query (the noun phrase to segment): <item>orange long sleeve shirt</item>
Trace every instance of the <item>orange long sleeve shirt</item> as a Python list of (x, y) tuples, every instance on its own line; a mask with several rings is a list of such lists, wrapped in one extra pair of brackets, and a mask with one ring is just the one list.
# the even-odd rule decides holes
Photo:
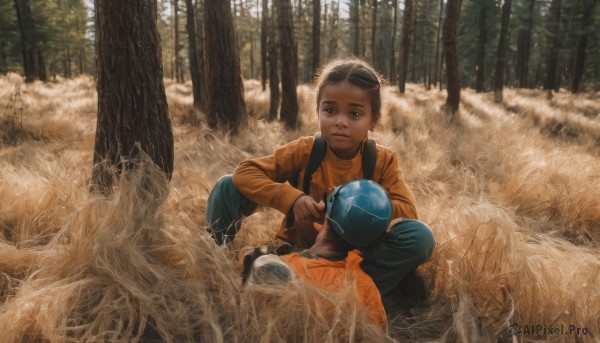
[[(288, 215), (294, 203), (300, 196), (304, 195), (303, 191), (292, 186), (292, 182), (302, 188), (305, 168), (308, 162), (313, 143), (314, 137), (310, 136), (300, 138), (276, 149), (272, 155), (259, 158), (245, 160), (238, 165), (233, 174), (233, 184), (240, 192), (259, 206), (266, 206), (277, 209), (284, 214)], [(393, 208), (393, 218), (404, 218), (417, 219), (417, 213), (414, 196), (404, 180), (399, 165), (398, 155), (393, 151), (381, 145), (377, 145), (377, 159), (372, 179), (382, 185), (388, 192), (392, 200)], [(323, 195), (328, 189), (353, 180), (363, 178), (362, 161), (363, 145), (355, 157), (349, 160), (345, 160), (336, 156), (329, 146), (321, 164), (312, 176), (309, 195), (318, 202), (323, 199)], [(297, 221), (289, 228), (285, 228), (285, 218), (278, 233), (278, 237), (298, 246), (307, 248), (314, 244), (316, 233), (313, 223), (305, 221)]]
[(362, 260), (360, 253), (356, 250), (351, 250), (346, 259), (339, 261), (331, 261), (324, 258), (308, 258), (296, 253), (279, 256), (295, 270), (297, 275), (306, 282), (312, 284), (330, 292), (336, 292), (341, 290), (346, 284), (348, 280), (354, 281), (357, 297), (361, 304), (365, 306), (369, 312), (369, 318), (375, 323), (383, 326), (387, 323), (387, 318), (380, 294), (376, 286), (372, 280), (360, 267)]

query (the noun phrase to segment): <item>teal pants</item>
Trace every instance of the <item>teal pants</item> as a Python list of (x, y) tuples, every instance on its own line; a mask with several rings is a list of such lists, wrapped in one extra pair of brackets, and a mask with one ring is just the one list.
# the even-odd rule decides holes
[[(405, 276), (427, 260), (435, 248), (435, 242), (432, 231), (427, 225), (417, 220), (408, 219), (397, 222), (391, 229), (389, 234), (376, 245), (362, 249), (363, 261), (361, 268), (373, 279), (383, 297), (391, 294)], [(218, 180), (209, 197), (206, 212), (206, 220), (208, 229), (218, 244), (222, 244), (234, 238), (242, 219), (255, 211), (257, 206), (250, 200), (240, 193), (233, 185), (231, 175), (227, 175)]]

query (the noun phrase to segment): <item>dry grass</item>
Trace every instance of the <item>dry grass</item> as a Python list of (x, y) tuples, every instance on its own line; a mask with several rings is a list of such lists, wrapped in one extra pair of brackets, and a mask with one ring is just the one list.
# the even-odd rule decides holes
[[(600, 106), (584, 94), (574, 97), (559, 91), (550, 100), (543, 91), (505, 91), (505, 104), (495, 104), (491, 95), (463, 91), (461, 112), (452, 122), (440, 109), (446, 94), (409, 84), (405, 96), (390, 87), (384, 89), (381, 120), (372, 137), (399, 153), (404, 176), (414, 191), (422, 220), (432, 226), (438, 243), (433, 259), (421, 267), (431, 283), (434, 297), (429, 306), (392, 319), (387, 333), (373, 326), (347, 294), (329, 295), (300, 283), (283, 288), (254, 286), (242, 289), (238, 275), (241, 256), (251, 247), (271, 242), (282, 215), (267, 208), (248, 218), (231, 248), (217, 247), (203, 229), (205, 202), (213, 183), (244, 159), (268, 154), (277, 146), (318, 130), (310, 86), (298, 86), (302, 129), (287, 133), (279, 122), (267, 123), (268, 95), (257, 81), (245, 81), (247, 107), (252, 115), (238, 137), (217, 134), (204, 127), (201, 114), (192, 109), (191, 85), (165, 82), (175, 136), (175, 172), (169, 185), (148, 162), (120, 180), (120, 190), (109, 199), (96, 198), (87, 192), (94, 135), (96, 98), (94, 82), (86, 77), (49, 84), (26, 84), (14, 73), (0, 79), (0, 229), (0, 342), (44, 341), (211, 341), (219, 342), (242, 341), (336, 342), (343, 341), (492, 341), (512, 323), (556, 327), (574, 325), (589, 330), (580, 340), (592, 342), (600, 339), (600, 167), (597, 139), (598, 119), (592, 115)], [(573, 336), (520, 334), (520, 341), (573, 341)], [(325, 317), (309, 304), (326, 301), (336, 309)], [(576, 130), (576, 137), (547, 129), (556, 124)]]

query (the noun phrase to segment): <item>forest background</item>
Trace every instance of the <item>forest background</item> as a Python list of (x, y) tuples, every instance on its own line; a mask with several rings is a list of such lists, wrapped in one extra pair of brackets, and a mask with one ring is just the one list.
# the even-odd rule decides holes
[[(600, 8), (597, 0), (427, 1), (275, 1), (288, 6), (283, 21), (270, 1), (96, 1), (104, 10), (95, 12), (91, 3), (79, 1), (0, 0), (0, 116), (0, 341), (231, 341), (394, 341), (497, 342), (502, 341), (595, 342), (600, 336), (600, 159), (598, 28)], [(318, 66), (334, 56), (357, 55), (373, 64), (389, 82), (383, 89), (382, 120), (370, 136), (398, 153), (404, 177), (415, 194), (421, 219), (433, 228), (438, 245), (430, 261), (420, 267), (433, 291), (429, 304), (392, 316), (386, 332), (373, 326), (346, 293), (330, 295), (300, 283), (283, 287), (241, 287), (239, 271), (244, 252), (271, 242), (283, 214), (266, 209), (246, 219), (233, 246), (217, 247), (204, 228), (205, 203), (212, 185), (244, 159), (269, 154), (276, 147), (317, 130), (311, 81)], [(157, 145), (169, 147), (151, 157), (167, 176), (143, 158), (107, 184), (107, 197), (90, 191), (90, 175), (123, 167), (118, 163), (104, 169), (96, 160), (103, 142), (123, 144), (129, 152), (138, 138), (148, 153)], [(153, 39), (119, 40), (115, 26), (137, 20), (156, 27), (161, 40), (161, 59), (144, 50)], [(206, 80), (222, 65), (239, 87)], [(310, 298), (336, 306), (330, 319), (315, 312)], [(124, 56), (118, 48), (122, 45), (142, 52), (123, 63), (101, 64)], [(113, 105), (134, 104), (144, 108), (127, 112), (122, 124)], [(236, 55), (213, 54), (221, 42), (232, 42)], [(157, 133), (135, 131), (166, 117)], [(457, 41), (444, 33), (449, 23), (456, 25)], [(123, 73), (119, 83), (105, 81), (114, 70)], [(459, 98), (448, 108), (451, 93), (462, 88)], [(216, 29), (225, 22), (233, 30), (226, 34)], [(295, 112), (284, 99), (297, 99)], [(232, 109), (211, 115), (218, 106)], [(554, 328), (564, 328), (568, 333), (554, 334)], [(97, 43), (115, 45), (94, 50)], [(132, 12), (121, 15), (118, 5)], [(214, 130), (224, 122), (226, 130)], [(112, 25), (97, 25), (111, 19)]]
[[(591, 90), (600, 88), (600, 47), (600, 12), (594, 0), (515, 0), (509, 1), (487, 0), (474, 1), (464, 0), (462, 6), (458, 39), (458, 56), (461, 85), (482, 90), (493, 90), (496, 59), (501, 28), (502, 5), (508, 2), (512, 13), (507, 31), (505, 84), (510, 87), (558, 89), (562, 87), (576, 92), (581, 88)], [(392, 83), (397, 82), (401, 50), (405, 29), (410, 37), (407, 81), (434, 87), (444, 83), (445, 77), (442, 53), (442, 29), (446, 5), (444, 0), (375, 1), (371, 0), (334, 1), (292, 0), (292, 15), (298, 62), (298, 83), (310, 83), (313, 79), (313, 34), (319, 34), (319, 65), (333, 57), (355, 55), (368, 61)], [(16, 1), (2, 0), (0, 4), (0, 74), (10, 70), (23, 72), (22, 31), (27, 45), (34, 49), (31, 75), (46, 81), (60, 76), (68, 78), (81, 74), (95, 75), (93, 5), (90, 1), (70, 0), (57, 1), (39, 0)], [(272, 37), (276, 31), (268, 33), (262, 24), (272, 11), (271, 2), (259, 0), (232, 0), (231, 4), (239, 50), (242, 76), (246, 79), (261, 79), (265, 64), (261, 44), (264, 34)], [(186, 2), (179, 0), (158, 0), (158, 27), (161, 38), (165, 77), (182, 82), (189, 79), (189, 29)], [(190, 1), (194, 11), (196, 45), (199, 52), (203, 51), (203, 1)], [(14, 7), (15, 2), (27, 5), (32, 18), (20, 20)], [(319, 5), (319, 32), (313, 31), (315, 3)], [(406, 14), (406, 2), (413, 11)], [(407, 30), (405, 22), (406, 17), (410, 22)]]

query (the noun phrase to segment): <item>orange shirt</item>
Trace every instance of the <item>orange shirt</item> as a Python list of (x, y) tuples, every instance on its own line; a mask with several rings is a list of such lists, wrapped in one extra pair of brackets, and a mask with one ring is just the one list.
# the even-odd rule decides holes
[[(301, 189), (305, 170), (313, 144), (314, 136), (300, 138), (276, 149), (272, 155), (243, 161), (236, 168), (233, 175), (233, 183), (240, 192), (259, 206), (266, 206), (274, 208), (287, 215), (298, 197), (304, 194), (302, 190), (295, 188), (289, 183), (295, 180), (295, 184)], [(377, 144), (377, 159), (372, 179), (382, 185), (388, 192), (392, 200), (393, 208), (393, 218), (406, 218), (417, 219), (417, 213), (414, 196), (404, 180), (399, 165), (399, 159), (396, 153), (385, 147)], [(354, 158), (347, 160), (338, 158), (328, 146), (326, 154), (319, 167), (312, 176), (309, 195), (318, 202), (323, 199), (323, 195), (327, 190), (349, 181), (362, 178), (362, 147)], [(313, 244), (317, 233), (311, 222), (303, 221), (298, 221), (290, 228), (285, 229), (285, 218), (278, 233), (278, 237), (298, 246), (307, 248)]]
[(331, 261), (324, 258), (308, 258), (296, 253), (280, 256), (287, 263), (295, 270), (298, 276), (306, 282), (312, 284), (330, 292), (335, 292), (341, 290), (348, 278), (354, 279), (358, 300), (369, 310), (369, 317), (373, 322), (381, 325), (385, 325), (387, 321), (386, 315), (379, 291), (372, 280), (360, 267), (362, 258), (358, 250), (351, 250), (345, 260), (337, 261)]

